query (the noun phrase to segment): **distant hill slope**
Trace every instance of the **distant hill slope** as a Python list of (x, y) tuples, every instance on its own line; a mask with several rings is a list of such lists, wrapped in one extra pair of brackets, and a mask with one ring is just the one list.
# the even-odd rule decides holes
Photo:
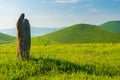
[(76, 24), (78, 25), (74, 25), (63, 29), (49, 34), (42, 36), (48, 38), (50, 40), (61, 43), (96, 43), (105, 42), (107, 43), (112, 42), (116, 42), (114, 43), (119, 42), (120, 42), (120, 34), (111, 32), (101, 29), (101, 28), (94, 25), (84, 24)]
[(58, 43), (58, 42), (51, 40), (43, 36), (38, 36), (40, 37), (33, 37), (32, 40), (32, 45), (43, 45), (48, 46), (46, 45), (54, 44)]
[(110, 21), (105, 23), (101, 25), (100, 26), (100, 27), (106, 30), (108, 30), (114, 32), (119, 32), (120, 34), (120, 21)]
[(5, 44), (10, 43), (15, 41), (15, 37), (11, 36), (6, 34), (0, 33), (0, 44)]

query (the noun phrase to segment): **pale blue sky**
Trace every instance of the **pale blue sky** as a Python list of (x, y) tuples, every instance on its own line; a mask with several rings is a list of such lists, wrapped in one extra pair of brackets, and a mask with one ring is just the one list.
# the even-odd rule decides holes
[(31, 26), (36, 27), (62, 27), (71, 25), (81, 23), (93, 24), (98, 25), (107, 21), (118, 20), (120, 20), (120, 0), (0, 0), (0, 29), (5, 28), (12, 28), (16, 26), (16, 23), (18, 18), (21, 13), (25, 13), (27, 18), (30, 20)]

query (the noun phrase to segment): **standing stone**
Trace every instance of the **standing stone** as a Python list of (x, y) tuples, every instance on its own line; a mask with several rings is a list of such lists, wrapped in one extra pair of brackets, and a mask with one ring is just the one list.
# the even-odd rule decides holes
[(17, 36), (17, 50), (19, 59), (25, 60), (29, 60), (30, 51), (31, 39), (30, 26), (29, 21), (26, 19), (23, 18), (25, 17), (24, 13), (22, 13), (18, 20), (17, 25), (17, 33), (18, 31)]

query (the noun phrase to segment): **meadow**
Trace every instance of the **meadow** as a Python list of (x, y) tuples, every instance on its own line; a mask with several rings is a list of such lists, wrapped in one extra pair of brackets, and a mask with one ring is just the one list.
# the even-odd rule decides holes
[(30, 60), (28, 61), (20, 61), (17, 56), (16, 48), (15, 44), (1, 44), (0, 47), (0, 80), (120, 80), (120, 43), (114, 43), (116, 44), (110, 43), (84, 43), (82, 44), (61, 44), (41, 45), (32, 45), (31, 48)]

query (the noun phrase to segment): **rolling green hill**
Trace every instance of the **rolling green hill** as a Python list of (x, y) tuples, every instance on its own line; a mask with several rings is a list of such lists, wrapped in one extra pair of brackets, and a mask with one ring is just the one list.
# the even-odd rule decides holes
[(120, 21), (110, 21), (105, 23), (101, 25), (100, 26), (100, 27), (106, 30), (108, 30), (114, 32), (119, 32), (120, 34)]
[(107, 31), (102, 29), (101, 28), (94, 25), (84, 24), (76, 24), (78, 25), (74, 25), (63, 29), (49, 34), (42, 36), (49, 39), (50, 40), (61, 43), (100, 43), (104, 42), (108, 43), (111, 42), (115, 43), (120, 42), (120, 34), (112, 32)]
[(32, 40), (32, 45), (45, 45), (56, 44), (57, 42), (49, 39), (43, 36), (38, 36), (40, 37), (33, 37)]
[[(78, 24), (68, 27), (65, 28), (58, 31), (47, 34), (42, 36), (34, 37), (32, 39), (32, 45), (36, 44), (34, 45), (44, 44), (44, 45), (60, 43), (112, 43), (110, 42), (116, 43), (120, 42), (120, 35), (119, 33), (111, 32), (107, 30), (105, 30), (99, 27), (94, 25), (84, 24)], [(15, 43), (15, 37), (10, 36), (2, 33), (0, 33), (0, 44), (6, 43), (6, 44), (14, 41)]]
[(13, 42), (15, 39), (15, 37), (11, 36), (6, 34), (0, 33), (0, 44), (5, 44)]

